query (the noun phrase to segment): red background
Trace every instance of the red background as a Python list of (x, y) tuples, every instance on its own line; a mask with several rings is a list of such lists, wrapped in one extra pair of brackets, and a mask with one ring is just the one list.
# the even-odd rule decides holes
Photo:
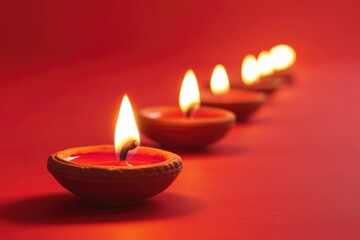
[[(129, 239), (133, 238), (182, 239), (186, 237), (192, 239), (360, 239), (360, 195), (359, 130), (360, 114), (357, 104), (359, 100), (360, 4), (357, 0), (341, 0), (205, 1), (116, 1), (112, 0), (62, 1), (5, 1), (0, 2), (0, 105), (1, 109), (0, 140), (1, 159), (0, 164), (0, 208), (1, 234), (9, 239)], [(239, 76), (242, 58), (248, 53), (256, 54), (279, 43), (287, 43), (294, 47), (298, 54), (295, 83), (277, 92), (249, 123), (236, 126), (226, 138), (203, 153), (183, 153), (184, 171), (167, 191), (141, 205), (125, 209), (100, 209), (89, 206), (59, 186), (46, 170), (46, 160), (48, 155), (64, 148), (112, 142), (116, 119), (122, 95), (128, 93), (135, 108), (155, 105), (176, 104), (183, 75), (189, 67), (194, 69), (201, 84), (207, 83), (215, 63), (223, 63), (234, 81)], [(143, 138), (144, 146), (149, 141)]]

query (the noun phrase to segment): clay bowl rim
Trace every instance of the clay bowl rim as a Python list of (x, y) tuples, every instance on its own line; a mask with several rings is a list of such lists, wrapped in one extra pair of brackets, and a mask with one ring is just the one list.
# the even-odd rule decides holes
[[(175, 111), (180, 111), (179, 107), (173, 106), (155, 106), (153, 107), (146, 107), (139, 110), (138, 113), (139, 117), (140, 117), (158, 125), (165, 124), (171, 124), (175, 126), (191, 127), (192, 126), (204, 126), (222, 124), (230, 124), (235, 123), (236, 117), (234, 113), (228, 110), (221, 108), (217, 107), (201, 106), (199, 111), (204, 110), (209, 110), (218, 114), (220, 117), (198, 118), (189, 118), (191, 119), (185, 118), (171, 118), (151, 117), (147, 114), (155, 112), (159, 112), (163, 113)], [(196, 112), (195, 115), (196, 117)]]
[[(56, 175), (77, 176), (94, 178), (99, 177), (103, 178), (136, 177), (140, 171), (142, 175), (150, 176), (170, 174), (181, 171), (183, 166), (181, 157), (171, 152), (151, 147), (140, 146), (141, 151), (144, 151), (144, 154), (149, 153), (153, 150), (156, 149), (156, 153), (150, 155), (158, 155), (160, 154), (165, 157), (164, 161), (157, 163), (135, 166), (95, 166), (78, 163), (74, 163), (68, 160), (65, 160), (66, 157), (76, 153), (85, 153), (94, 151), (99, 152), (105, 152), (114, 151), (114, 146), (110, 144), (106, 144), (102, 145), (97, 145), (69, 148), (55, 153), (49, 156), (48, 161), (48, 169), (51, 173)], [(157, 171), (161, 168), (161, 174)]]
[(226, 99), (225, 95), (223, 99), (221, 95), (216, 95), (212, 93), (210, 89), (206, 89), (202, 90), (201, 100), (204, 105), (209, 104), (215, 104), (221, 106), (232, 105), (241, 105), (254, 104), (254, 103), (258, 104), (262, 104), (266, 102), (268, 98), (267, 94), (261, 91), (255, 91), (247, 89), (237, 88), (231, 88), (227, 94), (231, 95), (236, 94), (240, 94), (244, 93), (252, 96), (252, 99), (241, 99), (241, 97), (237, 98), (230, 99)]
[[(273, 79), (275, 78), (265, 77), (264, 78), (260, 78), (257, 82), (255, 82), (252, 84), (248, 85), (243, 82), (239, 83), (234, 85), (234, 88), (238, 88), (247, 90), (264, 92), (272, 92), (282, 87), (283, 83), (280, 81), (270, 81), (266, 79)], [(281, 78), (276, 77), (275, 79), (280, 79)]]

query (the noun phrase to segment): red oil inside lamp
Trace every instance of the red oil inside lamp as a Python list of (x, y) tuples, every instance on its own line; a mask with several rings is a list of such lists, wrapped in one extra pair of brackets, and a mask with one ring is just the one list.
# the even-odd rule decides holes
[(128, 96), (124, 95), (115, 132), (115, 145), (103, 145), (80, 147), (63, 150), (52, 155), (48, 159), (48, 170), (62, 186), (89, 202), (97, 205), (118, 206), (133, 204), (140, 202), (161, 192), (170, 186), (182, 169), (182, 161), (180, 157), (170, 152), (148, 147), (139, 147), (140, 139)]
[(219, 140), (227, 134), (235, 122), (235, 115), (231, 112), (225, 109), (210, 107), (200, 107), (200, 94), (195, 74), (191, 69), (185, 75), (180, 92), (179, 101), (180, 108), (173, 106), (151, 107), (143, 109), (139, 111), (139, 122), (140, 130), (147, 136), (163, 146), (170, 148), (191, 150), (203, 148)]
[(227, 73), (223, 65), (219, 65), (215, 66), (211, 79), (210, 84), (210, 89), (202, 89), (201, 94), (201, 100), (203, 105), (207, 106), (223, 108), (233, 112), (236, 116), (237, 121), (240, 122), (245, 120), (261, 106), (266, 100), (266, 94), (259, 92), (246, 90), (236, 89), (231, 89)]

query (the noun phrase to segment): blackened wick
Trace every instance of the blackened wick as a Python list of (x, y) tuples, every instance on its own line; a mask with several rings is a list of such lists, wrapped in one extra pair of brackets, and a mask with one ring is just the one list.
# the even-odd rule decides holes
[(128, 152), (131, 150), (135, 149), (139, 144), (137, 140), (130, 140), (126, 142), (122, 148), (120, 152), (120, 160), (126, 160)]

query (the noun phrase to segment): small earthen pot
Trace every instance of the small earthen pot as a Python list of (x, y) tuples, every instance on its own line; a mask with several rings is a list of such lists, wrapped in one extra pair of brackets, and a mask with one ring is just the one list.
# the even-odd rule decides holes
[(106, 166), (77, 163), (71, 160), (74, 156), (92, 153), (97, 154), (114, 153), (114, 147), (111, 145), (100, 145), (96, 146), (92, 146), (73, 148), (58, 152), (48, 157), (48, 170), (63, 187), (87, 201), (96, 205), (119, 206), (134, 204), (145, 200), (163, 191), (171, 185), (183, 168), (181, 157), (169, 152), (149, 147), (140, 147), (134, 157), (143, 162), (150, 158), (153, 163), (136, 166)]
[(245, 85), (245, 84), (241, 82), (234, 83), (231, 85), (235, 88), (238, 88), (246, 90), (254, 91), (263, 92), (267, 94), (271, 94), (281, 87), (284, 83), (282, 78), (276, 77), (266, 77), (259, 80), (259, 81), (254, 83), (250, 85)]
[(237, 89), (231, 89), (227, 94), (223, 95), (215, 95), (208, 89), (203, 89), (201, 92), (201, 99), (202, 105), (206, 106), (222, 108), (230, 111), (234, 113), (236, 117), (237, 122), (241, 122), (247, 120), (251, 114), (252, 114), (266, 101), (267, 97), (265, 93), (261, 92), (252, 91)]
[(211, 144), (212, 144), (224, 137), (234, 125), (236, 117), (232, 112), (223, 109), (210, 107), (200, 107), (193, 117), (186, 118), (179, 108), (180, 107), (170, 106), (168, 107), (153, 107), (140, 110), (138, 114), (139, 127), (143, 134), (167, 148), (185, 150), (196, 150), (204, 148)]

